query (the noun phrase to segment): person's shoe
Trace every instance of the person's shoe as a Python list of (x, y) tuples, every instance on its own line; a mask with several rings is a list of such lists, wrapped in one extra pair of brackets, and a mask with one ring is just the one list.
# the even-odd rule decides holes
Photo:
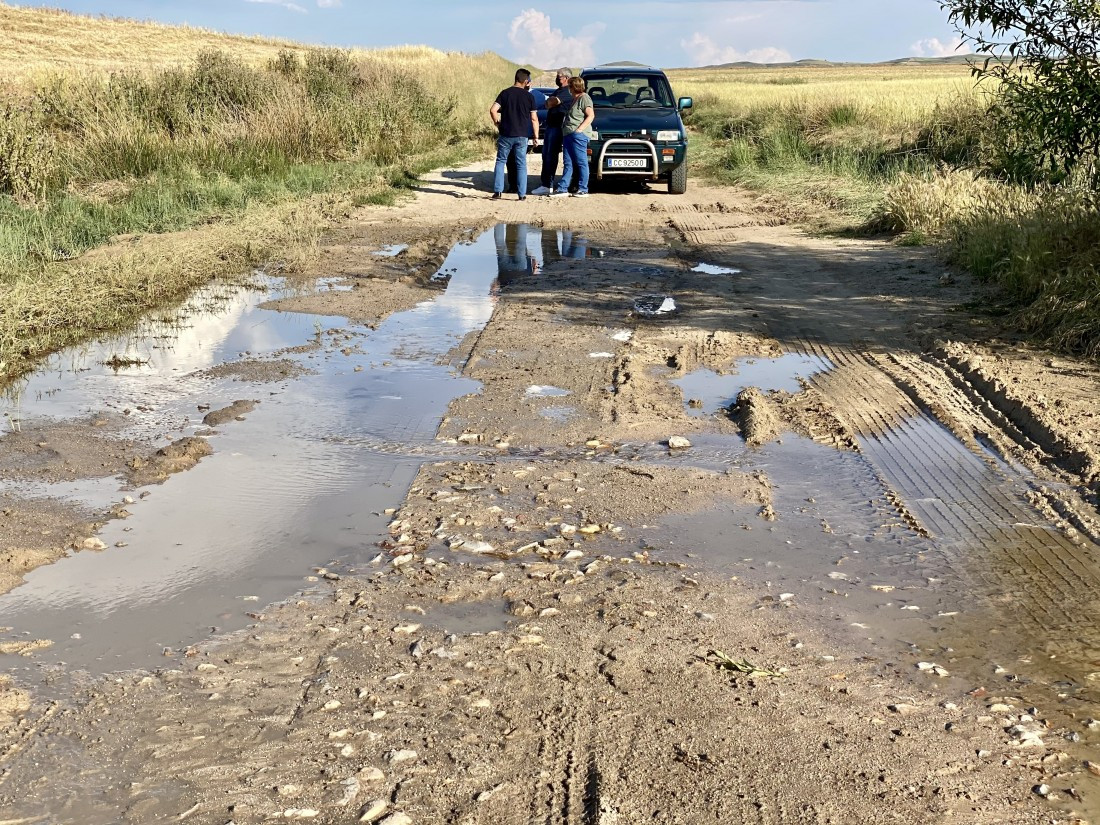
[(549, 197), (556, 198), (569, 197), (569, 193), (566, 191), (555, 191), (550, 193)]
[(519, 195), (518, 200), (522, 201), (526, 200), (526, 196), (520, 196)]
[(502, 194), (499, 192), (494, 192), (491, 197), (491, 199), (495, 200), (499, 200), (502, 198)]
[(552, 190), (548, 186), (542, 185), (531, 191), (530, 195), (541, 196), (545, 196), (550, 195)]
[(572, 197), (579, 198), (585, 198), (589, 197), (589, 192), (581, 192), (579, 191), (571, 195)]

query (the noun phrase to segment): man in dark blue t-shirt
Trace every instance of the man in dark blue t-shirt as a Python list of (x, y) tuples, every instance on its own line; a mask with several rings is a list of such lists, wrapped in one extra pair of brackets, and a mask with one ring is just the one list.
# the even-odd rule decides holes
[(490, 109), (490, 117), (498, 129), (497, 153), (494, 175), (493, 199), (499, 199), (504, 189), (506, 170), (511, 157), (515, 163), (519, 200), (527, 199), (527, 170), (526, 159), (528, 140), (532, 136), (537, 144), (539, 137), (539, 127), (535, 103), (529, 91), (531, 74), (527, 69), (518, 69), (515, 74), (515, 84), (501, 92)]

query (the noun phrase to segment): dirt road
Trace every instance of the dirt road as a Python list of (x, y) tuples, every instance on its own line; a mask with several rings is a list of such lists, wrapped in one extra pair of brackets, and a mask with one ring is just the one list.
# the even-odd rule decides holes
[[(0, 823), (363, 821), (434, 823), (1025, 823), (1082, 821), (1096, 809), (1098, 741), (1100, 411), (1095, 367), (1016, 345), (979, 308), (987, 295), (924, 251), (877, 241), (816, 238), (788, 226), (773, 204), (694, 182), (687, 196), (623, 189), (580, 200), (488, 200), (486, 164), (431, 175), (410, 204), (363, 210), (324, 249), (319, 287), (224, 300), (192, 348), (116, 374), (100, 368), (76, 382), (47, 373), (7, 409), (20, 431), (0, 439), (6, 586), (75, 545), (89, 548), (38, 571), (0, 600), (9, 684), (0, 683)], [(73, 596), (111, 564), (103, 610)], [(130, 647), (99, 652), (97, 630)]]

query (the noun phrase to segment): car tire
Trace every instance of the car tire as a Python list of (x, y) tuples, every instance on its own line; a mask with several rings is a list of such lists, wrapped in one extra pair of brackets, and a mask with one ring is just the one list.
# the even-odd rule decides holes
[(671, 170), (668, 180), (668, 189), (669, 193), (678, 195), (685, 194), (687, 190), (688, 176), (688, 165), (686, 160)]

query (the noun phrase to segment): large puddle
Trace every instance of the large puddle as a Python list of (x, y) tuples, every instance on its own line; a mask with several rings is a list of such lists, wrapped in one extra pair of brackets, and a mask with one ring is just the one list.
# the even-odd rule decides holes
[[(110, 522), (99, 534), (109, 550), (78, 553), (28, 574), (25, 584), (0, 598), (0, 623), (16, 629), (3, 638), (51, 639), (55, 644), (33, 657), (35, 670), (55, 664), (97, 672), (152, 666), (166, 649), (239, 628), (253, 620), (248, 614), (307, 587), (313, 565), (363, 563), (386, 532), (387, 508), (398, 506), (424, 458), (410, 454), (417, 445), (430, 445), (450, 400), (480, 387), (446, 364), (446, 357), (465, 336), (483, 327), (493, 312), (497, 282), (523, 264), (577, 249), (574, 238), (503, 226), (456, 246), (439, 269), (447, 283), (437, 298), (391, 316), (367, 335), (330, 334), (334, 319), (260, 308), (267, 299), (284, 294), (279, 280), (262, 278), (262, 290), (199, 294), (169, 321), (148, 320), (133, 334), (56, 355), (6, 402), (3, 412), (12, 420), (75, 417), (105, 410), (129, 411), (129, 433), (160, 434), (165, 422), (186, 421), (182, 435), (201, 429), (199, 405), (221, 406), (243, 396), (262, 400), (245, 424), (229, 423), (215, 436), (216, 454), (130, 505), (131, 518)], [(275, 385), (254, 385), (202, 376), (200, 370), (243, 357), (261, 358), (274, 354), (297, 361), (309, 373)], [(26, 485), (23, 494), (71, 498), (99, 506), (123, 498), (116, 478), (70, 485)], [(26, 659), (7, 657), (12, 670), (32, 668)], [(321, 344), (313, 351), (293, 352), (312, 342)]]
[[(489, 321), (501, 286), (561, 259), (599, 255), (587, 240), (571, 233), (504, 224), (454, 248), (436, 274), (438, 297), (388, 318), (374, 330), (345, 329), (331, 318), (263, 309), (264, 302), (286, 292), (282, 280), (261, 276), (258, 291), (202, 292), (171, 318), (150, 319), (130, 335), (58, 354), (0, 407), (12, 421), (126, 411), (127, 434), (177, 438), (201, 429), (199, 405), (221, 406), (248, 396), (262, 401), (243, 423), (230, 422), (215, 436), (216, 454), (127, 506), (133, 516), (111, 522), (99, 533), (108, 550), (79, 553), (29, 574), (26, 583), (0, 599), (0, 639), (51, 639), (54, 644), (29, 659), (8, 656), (2, 665), (34, 682), (60, 666), (98, 673), (160, 664), (163, 651), (242, 628), (262, 606), (310, 589), (312, 568), (365, 569), (419, 466), (439, 454), (465, 455), (473, 449), (436, 443), (438, 424), (452, 398), (479, 390), (449, 362), (461, 341)], [(699, 433), (691, 449), (673, 457), (649, 444), (605, 460), (641, 459), (767, 473), (779, 519), (765, 522), (753, 509), (718, 510), (670, 521), (648, 532), (654, 551), (668, 558), (687, 556), (759, 587), (764, 608), (812, 610), (845, 634), (942, 662), (975, 682), (1001, 680), (993, 665), (1038, 673), (1074, 702), (1095, 702), (1100, 644), (1095, 601), (1080, 584), (1096, 580), (1096, 548), (1067, 541), (1029, 502), (1032, 478), (981, 450), (966, 446), (891, 384), (882, 387), (896, 418), (859, 427), (859, 451), (838, 450), (793, 436), (751, 451), (739, 439)], [(708, 415), (728, 406), (745, 387), (794, 392), (852, 368), (821, 354), (795, 352), (773, 359), (741, 359), (722, 375), (705, 369), (676, 381), (692, 414)], [(202, 373), (217, 364), (277, 355), (308, 371), (294, 379), (256, 385)], [(23, 494), (69, 498), (102, 507), (122, 500), (117, 478), (21, 487)], [(540, 385), (527, 388), (528, 401), (557, 401), (539, 413), (557, 421), (575, 414), (563, 389)], [(502, 621), (498, 605), (446, 621), (491, 630)], [(624, 329), (611, 337), (624, 344), (632, 335)]]

